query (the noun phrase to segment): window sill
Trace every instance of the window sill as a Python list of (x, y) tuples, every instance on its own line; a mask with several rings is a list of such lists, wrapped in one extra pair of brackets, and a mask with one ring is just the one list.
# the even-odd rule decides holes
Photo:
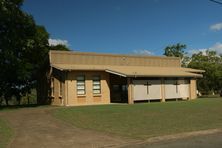
[(103, 95), (101, 94), (93, 94), (93, 97), (101, 97)]
[(77, 97), (86, 97), (86, 95), (77, 95)]

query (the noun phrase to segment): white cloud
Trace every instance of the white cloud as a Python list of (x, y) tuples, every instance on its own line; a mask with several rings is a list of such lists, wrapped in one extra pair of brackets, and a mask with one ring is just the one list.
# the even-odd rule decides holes
[(215, 50), (218, 54), (222, 54), (222, 43), (219, 42), (217, 43), (210, 48), (210, 50)]
[(205, 54), (206, 56), (206, 51), (209, 49), (203, 49), (205, 48), (201, 49), (193, 49), (188, 51), (188, 55), (192, 56), (190, 55), (195, 54), (196, 54), (200, 52), (202, 52), (204, 56)]
[(67, 40), (55, 39), (49, 39), (48, 41), (50, 46), (55, 46), (59, 44), (64, 45), (68, 47), (69, 45)]
[(216, 43), (212, 46), (208, 48), (198, 49), (193, 49), (188, 51), (188, 54), (192, 55), (192, 54), (201, 52), (205, 55), (207, 50), (209, 50), (216, 51), (218, 55), (219, 54), (222, 54), (222, 43), (218, 42)]
[(138, 50), (133, 50), (134, 55), (135, 54), (142, 55), (154, 55), (154, 53), (148, 50), (144, 49), (136, 49)]
[(214, 24), (210, 26), (210, 30), (217, 31), (218, 31), (222, 30), (222, 23), (216, 23), (218, 24)]

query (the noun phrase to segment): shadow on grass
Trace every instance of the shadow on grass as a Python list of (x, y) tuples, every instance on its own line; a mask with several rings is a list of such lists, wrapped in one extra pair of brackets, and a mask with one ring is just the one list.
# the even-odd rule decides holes
[(27, 104), (25, 105), (11, 105), (5, 106), (7, 105), (0, 106), (0, 111), (9, 110), (14, 110), (24, 108), (30, 108), (43, 107), (48, 106), (50, 105), (46, 105), (32, 104)]

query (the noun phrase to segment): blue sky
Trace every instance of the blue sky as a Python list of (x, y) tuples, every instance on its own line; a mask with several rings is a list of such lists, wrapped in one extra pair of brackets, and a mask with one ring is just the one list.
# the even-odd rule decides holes
[(178, 43), (182, 43), (187, 45), (187, 52), (193, 52), (208, 49), (215, 49), (222, 54), (222, 5), (217, 4), (207, 0), (25, 0), (22, 8), (27, 12), (33, 16), (37, 24), (45, 26), (50, 35), (50, 43), (62, 43), (67, 44), (73, 50), (85, 52), (122, 53), (127, 54), (144, 54), (163, 55), (163, 49), (168, 45)]

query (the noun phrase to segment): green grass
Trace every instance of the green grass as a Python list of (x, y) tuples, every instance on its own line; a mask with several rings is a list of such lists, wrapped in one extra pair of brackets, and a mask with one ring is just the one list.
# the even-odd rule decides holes
[(6, 147), (13, 135), (13, 131), (12, 130), (9, 126), (7, 122), (4, 120), (0, 119), (0, 148), (2, 148)]
[(77, 127), (94, 130), (125, 136), (137, 138), (147, 138), (155, 136), (185, 132), (217, 128), (222, 128), (222, 98), (215, 98), (205, 99), (201, 98), (196, 100), (190, 101), (167, 102), (163, 103), (148, 103), (129, 105), (120, 104), (116, 105), (85, 106), (77, 107), (60, 108), (55, 110), (52, 114), (56, 117), (72, 124)]

